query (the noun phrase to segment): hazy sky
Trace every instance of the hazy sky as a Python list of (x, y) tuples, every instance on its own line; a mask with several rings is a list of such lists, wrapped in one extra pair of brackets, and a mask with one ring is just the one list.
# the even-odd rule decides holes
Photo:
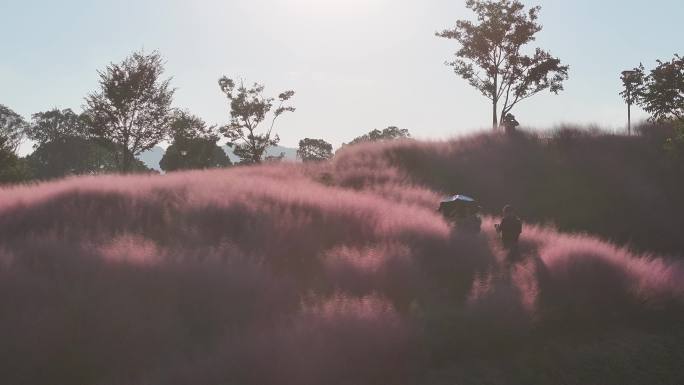
[[(273, 96), (289, 88), (298, 92), (292, 102), (299, 110), (283, 117), (278, 128), (283, 145), (295, 146), (302, 137), (324, 138), (336, 146), (372, 129), (394, 125), (409, 129), (416, 138), (444, 138), (490, 126), (490, 103), (442, 64), (458, 49), (455, 42), (435, 37), (434, 32), (454, 25), (456, 20), (471, 17), (462, 0), (124, 0), (113, 1), (79, 0), (58, 1), (0, 0), (0, 33), (2, 44), (0, 56), (0, 104), (5, 104), (28, 119), (32, 113), (56, 107), (80, 110), (85, 95), (97, 88), (96, 71), (138, 49), (159, 50), (167, 61), (166, 70), (177, 90), (174, 106), (186, 108), (211, 123), (224, 124), (228, 117), (228, 105), (216, 82), (222, 74), (262, 82)], [(642, 62), (651, 68), (657, 58), (669, 59), (682, 48), (681, 16), (684, 12), (684, 0), (546, 0), (522, 2), (542, 6), (540, 21), (545, 27), (535, 42), (570, 65), (570, 78), (560, 96), (545, 94), (527, 100), (513, 111), (523, 125), (544, 128), (565, 122), (597, 123), (612, 129), (624, 128), (627, 110), (618, 94), (621, 85), (619, 73)]]

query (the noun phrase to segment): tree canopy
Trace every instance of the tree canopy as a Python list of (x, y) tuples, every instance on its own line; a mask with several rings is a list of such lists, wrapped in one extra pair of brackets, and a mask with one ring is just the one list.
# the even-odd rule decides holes
[(189, 138), (175, 141), (167, 149), (159, 164), (162, 170), (168, 172), (180, 170), (217, 168), (227, 167), (232, 164), (225, 151), (212, 140), (204, 138)]
[(520, 102), (546, 89), (556, 94), (563, 89), (563, 81), (567, 79), (569, 67), (546, 51), (536, 47), (531, 55), (523, 53), (523, 48), (535, 40), (535, 35), (543, 29), (537, 21), (540, 7), (533, 7), (526, 11), (524, 5), (516, 0), (466, 0), (466, 6), (477, 14), (477, 22), (466, 20), (458, 20), (455, 27), (438, 32), (437, 36), (455, 40), (460, 44), (460, 48), (456, 53), (456, 59), (446, 64), (454, 68), (454, 72), (492, 101), (492, 124), (495, 129), (502, 123), (502, 119)]
[(24, 119), (10, 108), (0, 104), (0, 137), (2, 141), (2, 147), (12, 152), (16, 151), (24, 135), (27, 125)]
[[(33, 178), (44, 180), (58, 178), (73, 175), (91, 175), (119, 171), (116, 154), (116, 144), (97, 139), (74, 136), (64, 136), (39, 145), (34, 152), (26, 157), (26, 162), (31, 172)], [(130, 166), (130, 172), (151, 172), (139, 159), (134, 159)]]
[(647, 74), (642, 64), (635, 69), (635, 79), (636, 87), (634, 98), (637, 104), (651, 115), (652, 120), (659, 121), (676, 120), (684, 124), (684, 58), (676, 54), (670, 61), (665, 61), (657, 60), (658, 65)]
[(395, 126), (390, 126), (382, 130), (375, 129), (366, 134), (363, 135), (352, 140), (349, 144), (350, 145), (366, 142), (401, 139), (404, 138), (410, 138), (410, 134), (408, 129), (401, 129)]
[(150, 54), (136, 52), (119, 63), (112, 63), (103, 71), (98, 71), (100, 90), (89, 95), (86, 99), (88, 109), (87, 114), (91, 121), (94, 133), (104, 139), (114, 142), (117, 146), (117, 162), (122, 172), (130, 172), (136, 155), (146, 150), (150, 149), (167, 137), (172, 113), (171, 105), (174, 91), (170, 86), (170, 79), (162, 80), (164, 68), (160, 54), (155, 51)]
[(222, 148), (217, 145), (219, 137), (216, 133), (216, 127), (207, 125), (202, 119), (185, 111), (176, 111), (171, 127), (171, 133), (173, 137), (173, 142), (167, 149), (160, 163), (161, 170), (168, 171), (227, 167), (232, 164)]
[[(219, 81), (219, 86), (230, 102), (230, 123), (220, 128), (220, 132), (229, 140), (228, 145), (234, 148), (233, 153), (241, 159), (241, 163), (250, 164), (262, 162), (267, 149), (278, 144), (280, 140), (279, 136), (273, 133), (276, 120), (286, 112), (294, 112), (295, 108), (286, 104), (294, 95), (294, 91), (286, 91), (279, 94), (277, 99), (264, 96), (264, 86), (255, 82), (251, 87), (246, 87), (242, 81), (238, 86), (233, 79), (224, 76)], [(265, 130), (259, 130), (262, 123), (267, 119), (268, 115), (274, 107), (276, 100), (278, 104), (272, 114), (270, 126)]]
[(30, 173), (22, 159), (18, 158), (8, 141), (6, 137), (0, 136), (0, 184), (6, 184), (22, 182), (30, 178)]
[(204, 120), (186, 110), (177, 109), (173, 113), (170, 125), (170, 135), (174, 140), (180, 138), (188, 139), (197, 138), (216, 139), (217, 142), (219, 138), (216, 125), (208, 126)]
[(75, 113), (69, 108), (61, 110), (57, 108), (51, 110), (37, 113), (32, 115), (32, 123), (26, 127), (26, 136), (35, 142), (34, 147), (36, 148), (43, 144), (68, 137), (75, 137), (86, 138), (90, 136), (89, 127), (86, 117)]
[(321, 161), (329, 159), (333, 156), (331, 144), (322, 139), (316, 139), (306, 138), (301, 140), (300, 140), (297, 152), (298, 158), (305, 162)]
[(670, 61), (657, 60), (657, 66), (647, 73), (642, 63), (633, 70), (628, 84), (630, 92), (624, 91), (620, 93), (627, 102), (634, 102), (651, 115), (650, 120), (656, 122), (673, 123), (673, 133), (667, 140), (665, 144), (666, 151), (676, 159), (680, 165), (684, 156), (684, 57), (676, 53)]

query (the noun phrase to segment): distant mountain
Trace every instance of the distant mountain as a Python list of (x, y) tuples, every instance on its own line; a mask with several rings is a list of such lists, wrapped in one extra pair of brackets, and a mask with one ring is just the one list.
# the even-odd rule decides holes
[[(281, 153), (285, 153), (284, 160), (291, 161), (297, 161), (297, 149), (293, 148), (286, 147), (280, 146), (275, 146), (270, 148), (266, 152), (267, 156), (279, 156)], [(231, 148), (227, 146), (222, 146), (227, 155), (234, 164), (240, 161), (239, 157), (236, 156)]]
[[(155, 147), (140, 154), (138, 157), (146, 166), (157, 171), (161, 171), (159, 164), (166, 150), (156, 145)], [(268, 149), (267, 152), (267, 156), (278, 156), (283, 152), (285, 155), (284, 159), (290, 161), (296, 161), (297, 159), (296, 153), (298, 149), (280, 146), (276, 146)], [(222, 148), (233, 163), (239, 162), (240, 160), (233, 152), (231, 148), (227, 146), (223, 146)]]

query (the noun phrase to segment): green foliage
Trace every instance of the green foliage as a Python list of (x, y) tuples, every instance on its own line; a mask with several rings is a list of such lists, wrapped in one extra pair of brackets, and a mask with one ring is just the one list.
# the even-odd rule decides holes
[(89, 95), (86, 99), (88, 108), (87, 115), (91, 120), (92, 127), (96, 135), (117, 145), (117, 163), (122, 172), (128, 172), (132, 170), (136, 155), (153, 147), (167, 137), (169, 126), (171, 122), (171, 105), (174, 89), (170, 88), (170, 79), (160, 80), (164, 70), (162, 59), (157, 51), (150, 53), (136, 52), (119, 63), (112, 63), (103, 71), (98, 71), (100, 79), (100, 90)]
[(676, 120), (680, 122), (684, 122), (684, 58), (676, 54), (671, 61), (664, 61), (658, 60), (658, 65), (646, 76), (643, 65), (635, 68), (636, 76), (636, 86), (635, 101), (647, 112), (651, 115), (651, 119), (655, 121), (663, 121)]
[(4, 137), (0, 136), (0, 184), (8, 184), (22, 182), (30, 179), (30, 173), (24, 161), (16, 156), (8, 139)]
[[(88, 175), (120, 171), (116, 156), (115, 144), (105, 142), (95, 139), (90, 139), (74, 136), (65, 136), (39, 145), (33, 153), (25, 158), (33, 178), (43, 180), (65, 177), (71, 175)], [(140, 161), (134, 158), (130, 168), (130, 172), (147, 172), (151, 171)]]
[(21, 116), (6, 106), (0, 104), (0, 184), (8, 184), (21, 182), (30, 179), (30, 174), (25, 164), (15, 153), (16, 150), (20, 143), (26, 129), (27, 125)]
[(240, 158), (242, 163), (248, 164), (261, 163), (264, 159), (265, 151), (270, 147), (275, 146), (281, 141), (277, 134), (273, 135), (273, 129), (276, 121), (284, 112), (294, 112), (295, 108), (284, 104), (294, 96), (294, 91), (286, 91), (278, 95), (278, 106), (274, 111), (270, 126), (265, 132), (259, 132), (259, 126), (264, 122), (274, 106), (276, 99), (263, 96), (264, 86), (255, 82), (251, 87), (246, 87), (242, 82), (238, 87), (234, 80), (224, 76), (219, 81), (220, 88), (230, 101), (231, 115), (229, 124), (220, 128), (220, 132), (229, 140), (228, 145), (234, 148), (234, 154)]
[(8, 149), (12, 152), (16, 151), (22, 139), (27, 126), (27, 124), (21, 116), (9, 108), (1, 104), (0, 105), (0, 137), (3, 138), (2, 147)]
[(500, 117), (504, 118), (516, 104), (546, 89), (555, 94), (563, 89), (562, 82), (567, 79), (569, 67), (546, 51), (536, 48), (531, 56), (522, 52), (523, 47), (535, 40), (535, 33), (542, 31), (542, 25), (537, 22), (540, 7), (532, 7), (526, 13), (523, 4), (516, 0), (466, 0), (466, 6), (477, 14), (477, 24), (467, 20), (458, 20), (455, 28), (437, 32), (437, 36), (455, 40), (462, 46), (456, 53), (456, 60), (445, 63), (453, 67), (455, 72), (493, 102), (493, 125), (495, 129), (500, 123), (497, 118), (499, 101), (503, 101)]
[(381, 141), (386, 140), (392, 140), (399, 139), (410, 138), (410, 134), (408, 129), (401, 129), (395, 126), (390, 126), (382, 130), (375, 129), (366, 134), (363, 135), (352, 140), (349, 144), (350, 145), (367, 142)]
[(221, 147), (218, 146), (214, 140), (203, 138), (182, 138), (174, 141), (172, 145), (168, 147), (163, 157), (160, 162), (161, 169), (168, 172), (179, 170), (219, 168), (231, 166), (231, 162)]
[(178, 170), (199, 169), (229, 167), (232, 163), (222, 148), (217, 145), (218, 137), (215, 126), (209, 126), (200, 118), (185, 111), (176, 111), (171, 126), (171, 132), (174, 142), (169, 146), (160, 162), (161, 169), (168, 172)]
[[(121, 171), (120, 155), (126, 152), (121, 146), (109, 139), (98, 138), (92, 135), (93, 125), (93, 115), (88, 113), (76, 114), (70, 109), (56, 109), (40, 112), (33, 115), (31, 124), (26, 127), (25, 131), (28, 138), (35, 141), (34, 152), (24, 159), (24, 163), (32, 178), (42, 180), (60, 178), (71, 175), (88, 175)], [(149, 172), (150, 170), (138, 159), (133, 158), (128, 161), (127, 172)]]
[(631, 104), (635, 103), (638, 99), (640, 88), (644, 82), (644, 68), (642, 64), (640, 66), (631, 71), (625, 71), (628, 73), (623, 73), (621, 80), (622, 80), (624, 89), (619, 93), (623, 98), (627, 104)]
[(680, 123), (675, 126), (674, 130), (674, 134), (670, 138), (666, 139), (665, 145), (664, 147), (667, 154), (679, 164), (682, 164), (682, 161), (684, 161), (684, 123)]
[(303, 162), (320, 161), (329, 159), (333, 156), (331, 144), (322, 139), (316, 139), (307, 138), (300, 140), (297, 155)]
[(34, 146), (36, 148), (44, 144), (71, 137), (76, 137), (85, 138), (89, 137), (89, 127), (86, 115), (79, 115), (75, 113), (70, 109), (60, 110), (56, 108), (51, 110), (34, 114), (32, 116), (33, 122), (26, 128), (26, 136), (30, 139), (36, 142)]
[(625, 89), (621, 94), (627, 103), (635, 102), (651, 115), (650, 121), (673, 125), (672, 134), (665, 141), (664, 148), (669, 157), (679, 164), (684, 157), (684, 58), (676, 54), (671, 61), (657, 60), (658, 65), (647, 74), (642, 64), (632, 70), (632, 74), (627, 78), (623, 76)]
[(216, 142), (219, 138), (216, 132), (216, 126), (208, 126), (200, 117), (193, 115), (189, 112), (184, 110), (175, 110), (170, 125), (170, 135), (175, 140), (184, 139), (201, 138), (212, 139)]

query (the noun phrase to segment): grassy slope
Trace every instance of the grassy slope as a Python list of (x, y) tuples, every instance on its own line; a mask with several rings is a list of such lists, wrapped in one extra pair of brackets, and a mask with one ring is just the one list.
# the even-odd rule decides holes
[[(668, 157), (662, 147), (668, 127), (649, 127), (648, 135), (630, 137), (587, 132), (567, 129), (544, 137), (529, 133), (508, 137), (502, 135), (480, 134), (454, 141), (433, 143), (415, 142), (393, 143), (367, 152), (363, 162), (382, 167), (392, 166), (411, 180), (435, 191), (472, 194), (480, 199), (488, 212), (497, 213), (506, 203), (514, 204), (526, 220), (538, 223), (552, 223), (562, 231), (587, 232), (642, 251), (650, 251), (679, 256), (684, 255), (684, 237), (680, 236), (684, 224), (684, 167)], [(342, 154), (343, 162), (356, 163)]]
[[(486, 218), (481, 236), (453, 232), (434, 212), (440, 186), (424, 187), (427, 180), (410, 173), (425, 148), (436, 156), (470, 142), (444, 144), (409, 143), (349, 148), (334, 163), (313, 166), (279, 165), (155, 176), (78, 178), (37, 186), (0, 190), (0, 354), (0, 377), (9, 383), (158, 384), (454, 384), (602, 384), (683, 383), (680, 362), (684, 359), (683, 336), (684, 265), (680, 262), (636, 254), (589, 236), (561, 234), (550, 228), (527, 226), (522, 242), (522, 256), (509, 263), (492, 232), (493, 219)], [(451, 176), (443, 167), (432, 171)], [(444, 164), (454, 155), (446, 152)]]

